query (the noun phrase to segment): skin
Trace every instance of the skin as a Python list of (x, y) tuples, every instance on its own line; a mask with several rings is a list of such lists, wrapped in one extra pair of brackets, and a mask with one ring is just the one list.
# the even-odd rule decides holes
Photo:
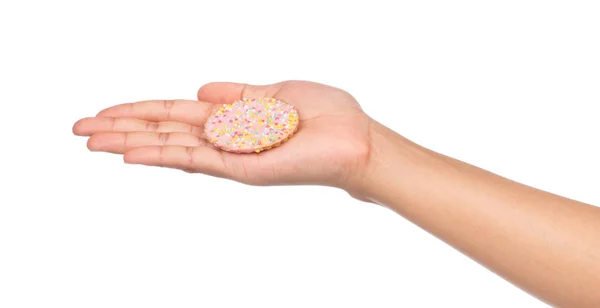
[[(476, 167), (421, 147), (370, 118), (351, 95), (340, 89), (305, 81), (287, 81), (275, 84), (259, 86), (231, 83), (210, 83), (200, 88), (197, 100), (156, 100), (118, 105), (103, 110), (96, 117), (80, 119), (72, 128), (75, 135), (90, 137), (87, 143), (89, 150), (123, 154), (126, 163), (166, 167), (231, 179), (248, 185), (322, 185), (341, 188), (357, 199), (387, 207), (416, 224), (515, 285), (543, 301), (557, 307), (600, 307), (600, 208), (572, 200), (517, 183)], [(216, 150), (203, 139), (203, 125), (208, 115), (220, 105), (242, 98), (275, 97), (298, 107), (300, 117), (300, 127), (297, 133), (282, 146), (259, 154), (235, 154)]]

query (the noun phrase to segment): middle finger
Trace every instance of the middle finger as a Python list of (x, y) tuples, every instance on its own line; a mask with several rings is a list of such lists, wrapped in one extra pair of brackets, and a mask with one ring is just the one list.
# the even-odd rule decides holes
[(185, 133), (163, 133), (141, 132), (127, 132), (123, 133), (100, 133), (92, 135), (89, 139), (87, 145), (91, 151), (98, 151), (121, 154), (133, 148), (149, 146), (157, 146), (174, 145), (190, 147), (194, 147), (206, 145), (205, 140), (197, 136)]
[(203, 125), (208, 115), (215, 105), (206, 102), (187, 100), (151, 100), (122, 104), (107, 108), (98, 113), (97, 117), (114, 117), (137, 118), (149, 121), (174, 121), (181, 122), (193, 125)]

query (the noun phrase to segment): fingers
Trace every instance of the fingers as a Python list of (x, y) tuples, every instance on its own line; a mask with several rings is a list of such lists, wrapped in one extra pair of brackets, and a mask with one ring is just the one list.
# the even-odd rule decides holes
[(152, 100), (133, 103), (129, 103), (118, 105), (105, 109), (98, 113), (97, 117), (105, 117), (136, 118), (148, 121), (158, 122), (163, 121), (168, 121), (181, 122), (192, 125), (198, 126), (203, 125), (211, 110), (214, 105), (209, 103), (189, 100)]
[(136, 148), (126, 152), (124, 156), (124, 162), (132, 164), (140, 164), (150, 166), (155, 166), (179, 169), (186, 171), (192, 171), (220, 177), (229, 177), (227, 165), (223, 155), (219, 151), (209, 147), (171, 146), (151, 146)]
[(90, 136), (97, 133), (116, 132), (179, 132), (188, 133), (194, 135), (201, 136), (203, 131), (200, 127), (178, 122), (154, 122), (131, 118), (109, 118), (97, 117), (95, 118), (87, 118), (77, 121), (73, 127), (73, 134), (80, 136)]
[(139, 147), (173, 145), (193, 147), (202, 146), (206, 144), (204, 140), (197, 136), (186, 133), (163, 133), (141, 132), (113, 132), (109, 133), (98, 133), (91, 136), (88, 141), (88, 148), (92, 151), (100, 151), (118, 154), (122, 154), (131, 149)]
[(197, 95), (199, 100), (209, 102), (216, 104), (228, 104), (245, 97), (249, 98), (272, 97), (276, 97), (277, 94), (286, 83), (284, 82), (268, 85), (250, 85), (238, 83), (222, 82), (214, 82), (202, 86), (198, 91)]

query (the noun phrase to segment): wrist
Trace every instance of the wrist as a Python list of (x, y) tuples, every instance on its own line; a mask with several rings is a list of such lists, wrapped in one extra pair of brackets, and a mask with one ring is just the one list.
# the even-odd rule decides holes
[(372, 120), (369, 129), (370, 149), (368, 158), (364, 168), (359, 177), (347, 191), (351, 196), (362, 201), (373, 203), (388, 207), (398, 203), (395, 199), (405, 194), (406, 190), (410, 189), (412, 178), (417, 175), (420, 166), (424, 166), (435, 160), (435, 153), (416, 144), (376, 121)]

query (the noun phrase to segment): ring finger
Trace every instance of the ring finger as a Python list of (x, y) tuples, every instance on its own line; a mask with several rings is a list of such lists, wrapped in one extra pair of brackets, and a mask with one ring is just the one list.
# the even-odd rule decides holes
[(89, 139), (87, 145), (91, 151), (99, 151), (120, 154), (134, 148), (148, 146), (158, 146), (173, 145), (190, 147), (194, 147), (206, 145), (206, 142), (198, 136), (187, 133), (173, 132), (166, 133), (144, 132), (109, 132), (107, 133), (97, 133), (92, 135)]
[(75, 135), (84, 136), (90, 136), (97, 133), (116, 132), (183, 132), (198, 136), (202, 136), (202, 128), (185, 123), (168, 121), (158, 122), (147, 121), (141, 119), (129, 118), (95, 117), (91, 118), (85, 118), (77, 121), (73, 127), (73, 131)]

